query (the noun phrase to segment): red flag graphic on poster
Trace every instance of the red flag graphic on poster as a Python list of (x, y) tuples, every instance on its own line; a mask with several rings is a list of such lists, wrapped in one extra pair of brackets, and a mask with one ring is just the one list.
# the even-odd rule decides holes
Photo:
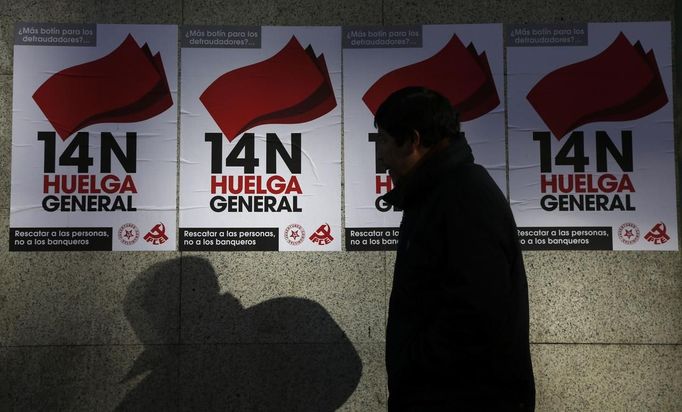
[(225, 73), (215, 80), (200, 96), (200, 100), (228, 140), (232, 141), (241, 133), (256, 126), (264, 124), (295, 124), (313, 120), (331, 111), (337, 104), (323, 54), (316, 56), (311, 46), (304, 49), (294, 35), (283, 49), (273, 56), (263, 61)]
[(398, 69), (386, 74), (373, 84), (365, 94), (363, 100), (370, 111), (374, 114), (381, 103), (392, 93), (402, 88), (410, 86), (419, 86), (429, 88), (438, 92), (447, 97), (459, 113), (461, 122), (475, 119), (489, 112), (499, 105), (500, 102), (485, 51), (479, 55), (472, 42), (468, 47), (464, 46), (457, 35), (453, 34), (451, 40), (435, 55), (425, 60)]
[(102, 58), (65, 69), (53, 75), (39, 87), (32, 97), (55, 130), (63, 140), (75, 132), (90, 125), (109, 122), (116, 123), (136, 122), (151, 118), (163, 112), (173, 105), (160, 52), (152, 55), (147, 43), (140, 48), (130, 33), (115, 50)]
[(592, 58), (560, 68), (550, 73), (540, 80), (527, 95), (527, 99), (557, 139), (561, 138), (579, 126), (600, 121), (624, 121), (638, 119), (656, 111), (665, 105), (668, 100), (653, 50), (646, 52), (638, 41), (634, 46), (628, 40), (622, 31), (609, 47)]

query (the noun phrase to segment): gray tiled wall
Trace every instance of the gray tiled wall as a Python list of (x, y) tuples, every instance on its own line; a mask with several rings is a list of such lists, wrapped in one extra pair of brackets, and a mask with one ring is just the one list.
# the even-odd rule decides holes
[[(388, 0), (286, 0), (178, 0), (94, 1), (0, 0), (0, 410), (184, 410), (293, 409), (367, 411), (382, 411), (387, 407), (382, 343), (394, 253), (383, 253), (8, 253), (11, 136), (12, 28), (15, 21), (126, 23), (305, 25), (525, 22), (673, 20), (675, 0), (522, 0), (410, 1)], [(571, 410), (582, 411), (682, 410), (682, 259), (680, 253), (592, 252), (534, 252), (525, 254), (530, 286), (532, 351), (536, 374), (539, 411)], [(675, 93), (678, 160), (680, 147), (680, 92)]]

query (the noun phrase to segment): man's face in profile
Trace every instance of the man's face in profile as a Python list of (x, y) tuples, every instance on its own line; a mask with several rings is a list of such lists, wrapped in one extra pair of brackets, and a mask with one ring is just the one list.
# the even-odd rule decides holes
[(401, 146), (398, 144), (395, 138), (383, 129), (379, 128), (378, 132), (377, 149), (380, 160), (387, 166), (389, 174), (394, 181), (406, 175), (418, 159), (417, 160), (414, 144), (410, 139), (406, 139)]

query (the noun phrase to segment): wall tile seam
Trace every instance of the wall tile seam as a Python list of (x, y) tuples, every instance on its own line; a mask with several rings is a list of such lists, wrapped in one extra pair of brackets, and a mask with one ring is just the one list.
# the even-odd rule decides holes
[[(675, 119), (679, 119), (682, 115), (682, 100), (679, 91), (682, 86), (682, 71), (679, 66), (682, 66), (682, 40), (679, 39), (682, 34), (682, 2), (675, 1), (673, 13), (671, 18), (672, 54), (673, 73), (678, 74), (673, 77), (673, 134), (673, 144), (675, 148), (675, 158), (677, 166), (675, 169), (677, 180), (677, 201), (678, 217), (677, 222), (679, 234), (682, 229), (682, 212), (679, 211), (682, 206), (682, 133), (680, 124), (675, 124)], [(680, 250), (682, 250), (682, 240), (680, 240)], [(674, 93), (676, 89), (679, 93)]]
[(654, 343), (632, 342), (530, 342), (530, 345), (534, 345), (541, 346), (539, 345), (550, 346), (630, 346), (634, 347), (638, 346), (645, 347), (682, 347), (682, 342), (670, 343)]
[[(180, 347), (213, 346), (261, 346), (276, 345), (309, 346), (313, 345), (320, 346), (328, 346), (347, 345), (347, 342), (290, 342), (205, 342), (165, 343), (143, 344), (142, 343), (132, 344), (119, 343), (103, 344), (46, 344), (24, 345), (0, 345), (0, 349), (31, 349), (54, 348), (107, 348), (111, 347), (130, 348)], [(682, 343), (616, 343), (604, 342), (588, 343), (582, 342), (578, 343), (556, 342), (530, 342), (531, 346), (578, 346), (587, 347), (587, 346), (616, 347), (682, 347)], [(355, 345), (384, 345), (385, 341), (349, 341)]]
[[(211, 346), (267, 346), (271, 345), (308, 346), (347, 346), (348, 342), (290, 342), (198, 342), (194, 343), (190, 342), (178, 343), (151, 343), (147, 344), (141, 343), (98, 343), (56, 344), (14, 345), (0, 345), (0, 350), (5, 349), (20, 349), (73, 348), (147, 348), (170, 347)], [(354, 345), (383, 345), (385, 341), (349, 341)]]

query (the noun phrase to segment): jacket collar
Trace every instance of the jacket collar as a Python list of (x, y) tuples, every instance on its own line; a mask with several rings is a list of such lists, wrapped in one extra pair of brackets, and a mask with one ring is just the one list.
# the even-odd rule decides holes
[(471, 149), (462, 133), (456, 138), (443, 141), (437, 144), (430, 149), (408, 175), (397, 181), (394, 189), (382, 196), (384, 201), (399, 208), (404, 209), (433, 189), (442, 179), (450, 171), (465, 163), (473, 163), (474, 159)]

